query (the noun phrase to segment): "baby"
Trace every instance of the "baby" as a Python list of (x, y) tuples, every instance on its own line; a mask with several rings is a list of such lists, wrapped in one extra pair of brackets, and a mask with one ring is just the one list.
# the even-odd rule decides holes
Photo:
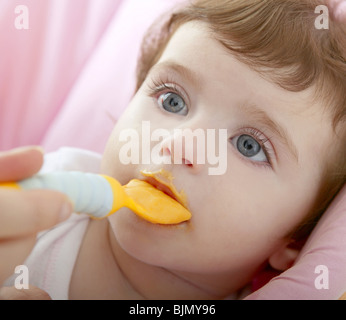
[[(76, 245), (71, 273), (66, 272), (67, 291), (61, 295), (54, 293), (55, 288), (42, 287), (53, 297), (75, 299), (221, 299), (228, 297), (239, 298), (242, 291), (266, 265), (282, 272), (290, 267), (299, 253), (300, 245), (332, 199), (345, 182), (346, 165), (345, 160), (345, 119), (346, 97), (345, 29), (333, 20), (329, 21), (329, 29), (317, 29), (315, 8), (322, 1), (198, 0), (180, 8), (148, 33), (144, 41), (138, 67), (136, 94), (115, 126), (102, 157), (101, 171), (125, 184), (132, 179), (145, 179), (143, 172), (168, 171), (174, 178), (174, 186), (186, 195), (188, 208), (192, 214), (191, 220), (175, 225), (149, 224), (125, 207), (105, 220), (90, 220), (84, 216), (75, 217), (42, 235), (37, 246), (44, 246), (41, 239), (55, 232), (60, 234), (55, 239), (64, 238), (64, 232), (59, 233), (64, 224), (81, 225), (80, 246)], [(227, 133), (227, 145), (215, 143), (217, 153), (226, 155), (226, 170), (220, 174), (210, 174), (210, 163), (198, 161), (200, 152), (208, 152), (202, 140), (190, 144), (180, 136), (185, 129), (202, 130), (209, 139), (208, 128)], [(140, 155), (144, 148), (155, 149), (151, 161), (127, 162), (123, 159), (124, 132), (137, 132), (144, 139), (143, 126), (150, 122), (150, 132), (162, 129), (169, 133), (148, 144), (138, 144)], [(39, 262), (50, 260), (41, 254)], [(65, 262), (56, 262), (56, 266), (63, 266)], [(30, 269), (32, 254), (27, 261)]]

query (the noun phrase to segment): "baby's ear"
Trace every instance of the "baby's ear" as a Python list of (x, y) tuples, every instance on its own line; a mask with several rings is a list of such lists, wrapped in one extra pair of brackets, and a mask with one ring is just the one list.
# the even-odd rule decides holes
[(272, 268), (279, 271), (284, 271), (291, 267), (295, 261), (300, 251), (301, 247), (302, 246), (297, 246), (297, 245), (290, 241), (286, 241), (288, 242), (285, 244), (272, 254), (269, 258), (269, 263)]

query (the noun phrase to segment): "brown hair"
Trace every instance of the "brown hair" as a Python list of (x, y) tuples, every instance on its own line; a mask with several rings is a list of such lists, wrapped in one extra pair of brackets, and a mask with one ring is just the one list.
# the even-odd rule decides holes
[(241, 61), (286, 90), (297, 92), (311, 87), (315, 87), (316, 99), (322, 99), (326, 109), (331, 117), (331, 124), (339, 138), (329, 162), (325, 167), (324, 179), (319, 190), (315, 204), (300, 227), (289, 235), (297, 239), (306, 235), (310, 230), (336, 194), (345, 183), (346, 169), (346, 128), (345, 124), (346, 118), (346, 28), (329, 17), (329, 29), (316, 29), (315, 22), (318, 16), (315, 12), (315, 8), (324, 2), (319, 0), (197, 0), (178, 9), (170, 14), (160, 18), (160, 22), (154, 24), (143, 41), (141, 55), (137, 69), (137, 91), (144, 81), (151, 67), (158, 61), (170, 38), (178, 27), (189, 21), (199, 21), (207, 24), (215, 37)]

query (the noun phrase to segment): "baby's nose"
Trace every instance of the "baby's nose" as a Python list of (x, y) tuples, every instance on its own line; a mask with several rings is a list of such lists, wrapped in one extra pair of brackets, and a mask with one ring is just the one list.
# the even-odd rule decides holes
[(191, 137), (191, 135), (185, 133), (189, 132), (187, 131), (183, 132), (182, 130), (171, 135), (162, 141), (161, 146), (160, 155), (163, 157), (169, 157), (172, 164), (182, 164), (187, 167), (195, 173), (199, 173), (204, 163), (205, 155), (205, 144), (204, 140), (195, 135)]

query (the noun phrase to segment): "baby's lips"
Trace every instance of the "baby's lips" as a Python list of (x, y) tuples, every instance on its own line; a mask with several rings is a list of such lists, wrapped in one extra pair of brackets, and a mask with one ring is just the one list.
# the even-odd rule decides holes
[[(126, 194), (135, 201), (136, 208), (135, 212), (142, 218), (152, 223), (161, 224), (177, 224), (189, 220), (191, 217), (191, 213), (179, 203), (171, 197), (147, 182), (141, 180), (133, 179), (127, 185), (123, 186)], [(138, 205), (143, 209), (144, 210), (138, 210)]]
[(159, 181), (152, 177), (149, 177), (143, 180), (151, 185), (155, 188), (161, 191), (173, 199), (178, 202), (183, 206), (185, 207), (185, 206), (182, 202), (180, 195), (175, 193), (173, 188), (173, 190), (167, 185)]
[(157, 170), (159, 171), (152, 172), (145, 170), (139, 172), (148, 179), (145, 180), (155, 187), (163, 191), (177, 201), (183, 206), (187, 209), (188, 205), (187, 197), (183, 189), (178, 193), (177, 189), (173, 183), (174, 178), (172, 174), (164, 169)]

